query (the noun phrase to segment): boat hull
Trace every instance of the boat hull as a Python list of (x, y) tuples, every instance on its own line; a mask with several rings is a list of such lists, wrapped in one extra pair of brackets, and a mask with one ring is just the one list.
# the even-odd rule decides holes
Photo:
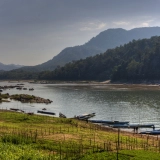
[(55, 113), (54, 112), (50, 112), (42, 111), (38, 110), (37, 113), (46, 114), (51, 115), (55, 115)]

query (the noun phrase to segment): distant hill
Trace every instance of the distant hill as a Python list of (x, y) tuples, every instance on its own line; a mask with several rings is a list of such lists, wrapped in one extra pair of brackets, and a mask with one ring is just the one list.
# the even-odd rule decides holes
[(84, 60), (81, 60), (74, 62), (66, 64), (64, 67), (58, 68), (51, 72), (46, 71), (39, 73), (39, 79), (44, 80), (72, 80), (70, 81), (77, 80), (106, 80), (110, 79), (113, 81), (129, 81), (133, 82), (138, 81), (147, 81), (158, 80), (160, 83), (160, 37), (156, 36), (149, 39), (144, 39), (130, 42), (122, 46), (107, 50), (104, 54), (100, 54), (93, 57), (89, 57)]
[(109, 49), (104, 53), (98, 54), (94, 56), (79, 60), (67, 63), (64, 67), (58, 67), (53, 71), (44, 71), (40, 72), (24, 71), (19, 69), (5, 72), (0, 72), (0, 79), (25, 79), (48, 80), (60, 80), (65, 81), (96, 80), (101, 81), (108, 80), (112, 80), (112, 82), (117, 81), (133, 82), (150, 81), (148, 82), (156, 81), (160, 84), (160, 36), (154, 36), (149, 39), (133, 40), (127, 44), (113, 49)]
[(15, 69), (17, 69), (23, 67), (22, 65), (16, 65), (12, 64), (6, 65), (2, 63), (0, 63), (0, 70), (5, 71), (9, 71)]
[(121, 45), (123, 45), (133, 40), (134, 39), (136, 40), (145, 38), (149, 38), (152, 36), (160, 36), (160, 27), (146, 27), (142, 28), (137, 28), (130, 30), (125, 30), (120, 28), (116, 29), (109, 29), (105, 31), (102, 32), (95, 37), (94, 37), (86, 43), (83, 45), (72, 47), (68, 47), (63, 50), (56, 56), (52, 59), (42, 64), (31, 67), (24, 67), (20, 69), (22, 70), (31, 71), (31, 70), (35, 72), (40, 71), (50, 70), (54, 70), (57, 66), (64, 66), (66, 63), (81, 59), (85, 59), (86, 57), (93, 56), (100, 53), (104, 53), (107, 49), (111, 49)]

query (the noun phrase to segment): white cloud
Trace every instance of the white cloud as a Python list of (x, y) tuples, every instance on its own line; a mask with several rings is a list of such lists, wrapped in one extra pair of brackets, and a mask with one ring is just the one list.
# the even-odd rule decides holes
[(101, 29), (105, 27), (106, 25), (106, 23), (102, 23), (98, 25), (96, 29), (100, 30)]
[(88, 24), (84, 24), (83, 22), (81, 29), (80, 27), (80, 31), (89, 31), (100, 30), (104, 28), (105, 26), (106, 28), (106, 23), (102, 22), (89, 22)]
[(91, 31), (93, 29), (88, 27), (83, 27), (79, 29), (81, 30), (79, 31)]
[(149, 27), (149, 23), (145, 22), (141, 24), (143, 25), (141, 26), (145, 27)]
[(124, 25), (129, 25), (130, 23), (131, 22), (120, 21), (116, 21), (118, 22), (113, 22), (113, 24), (117, 25), (121, 25), (119, 26)]
[(130, 20), (121, 20), (113, 21), (112, 24), (111, 22), (109, 27), (113, 27), (117, 28), (121, 27), (119, 28), (129, 29), (141, 27), (144, 27), (155, 26), (156, 23), (154, 23), (158, 21), (153, 17), (149, 16), (139, 16), (141, 17), (136, 18), (138, 17), (132, 17), (132, 19)]

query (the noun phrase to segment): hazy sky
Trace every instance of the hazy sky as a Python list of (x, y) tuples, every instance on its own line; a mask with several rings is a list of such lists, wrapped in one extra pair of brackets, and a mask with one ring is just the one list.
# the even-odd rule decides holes
[(0, 62), (7, 64), (15, 63), (13, 64), (34, 65), (39, 64), (51, 59), (66, 47), (84, 44), (84, 43), (101, 32), (109, 28), (119, 28), (130, 29), (139, 27), (160, 26), (160, 0), (0, 0)]

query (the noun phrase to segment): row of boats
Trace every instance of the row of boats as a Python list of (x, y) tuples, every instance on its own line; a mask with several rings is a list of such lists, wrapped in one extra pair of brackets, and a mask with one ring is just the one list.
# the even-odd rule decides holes
[[(141, 134), (158, 135), (160, 135), (160, 130), (155, 130), (155, 125), (153, 124), (130, 124), (129, 121), (114, 121), (98, 120), (91, 120), (89, 119), (93, 117), (97, 114), (96, 113), (92, 113), (88, 114), (84, 114), (72, 117), (77, 119), (80, 120), (84, 120), (92, 123), (99, 124), (101, 125), (110, 127), (115, 128), (133, 129), (134, 129), (134, 131), (138, 132), (138, 129), (141, 128), (151, 128), (154, 130), (150, 131), (145, 131), (138, 133)], [(56, 115), (56, 113), (47, 111), (43, 111), (47, 109), (41, 109), (43, 110), (38, 110), (37, 113), (51, 115)], [(68, 118), (65, 115), (60, 112), (59, 115), (59, 117), (64, 118)], [(21, 112), (23, 111), (18, 109), (12, 108), (9, 109), (15, 111), (21, 111)]]
[[(17, 87), (16, 89), (20, 90), (24, 89), (22, 90), (26, 90), (28, 89), (24, 87), (19, 86), (21, 87)], [(35, 88), (30, 88), (27, 90), (31, 91), (35, 90), (33, 89)]]
[(134, 133), (135, 131), (138, 132), (138, 129), (141, 128), (151, 128), (154, 130), (150, 131), (145, 131), (138, 133), (141, 134), (157, 135), (160, 135), (160, 130), (155, 130), (155, 125), (153, 124), (130, 124), (129, 121), (114, 121), (98, 120), (89, 120), (90, 118), (95, 116), (95, 113), (90, 113), (92, 114), (85, 114), (73, 117), (78, 119), (81, 120), (87, 120), (89, 122), (102, 125), (105, 126), (111, 127), (114, 128), (132, 129), (134, 129)]

